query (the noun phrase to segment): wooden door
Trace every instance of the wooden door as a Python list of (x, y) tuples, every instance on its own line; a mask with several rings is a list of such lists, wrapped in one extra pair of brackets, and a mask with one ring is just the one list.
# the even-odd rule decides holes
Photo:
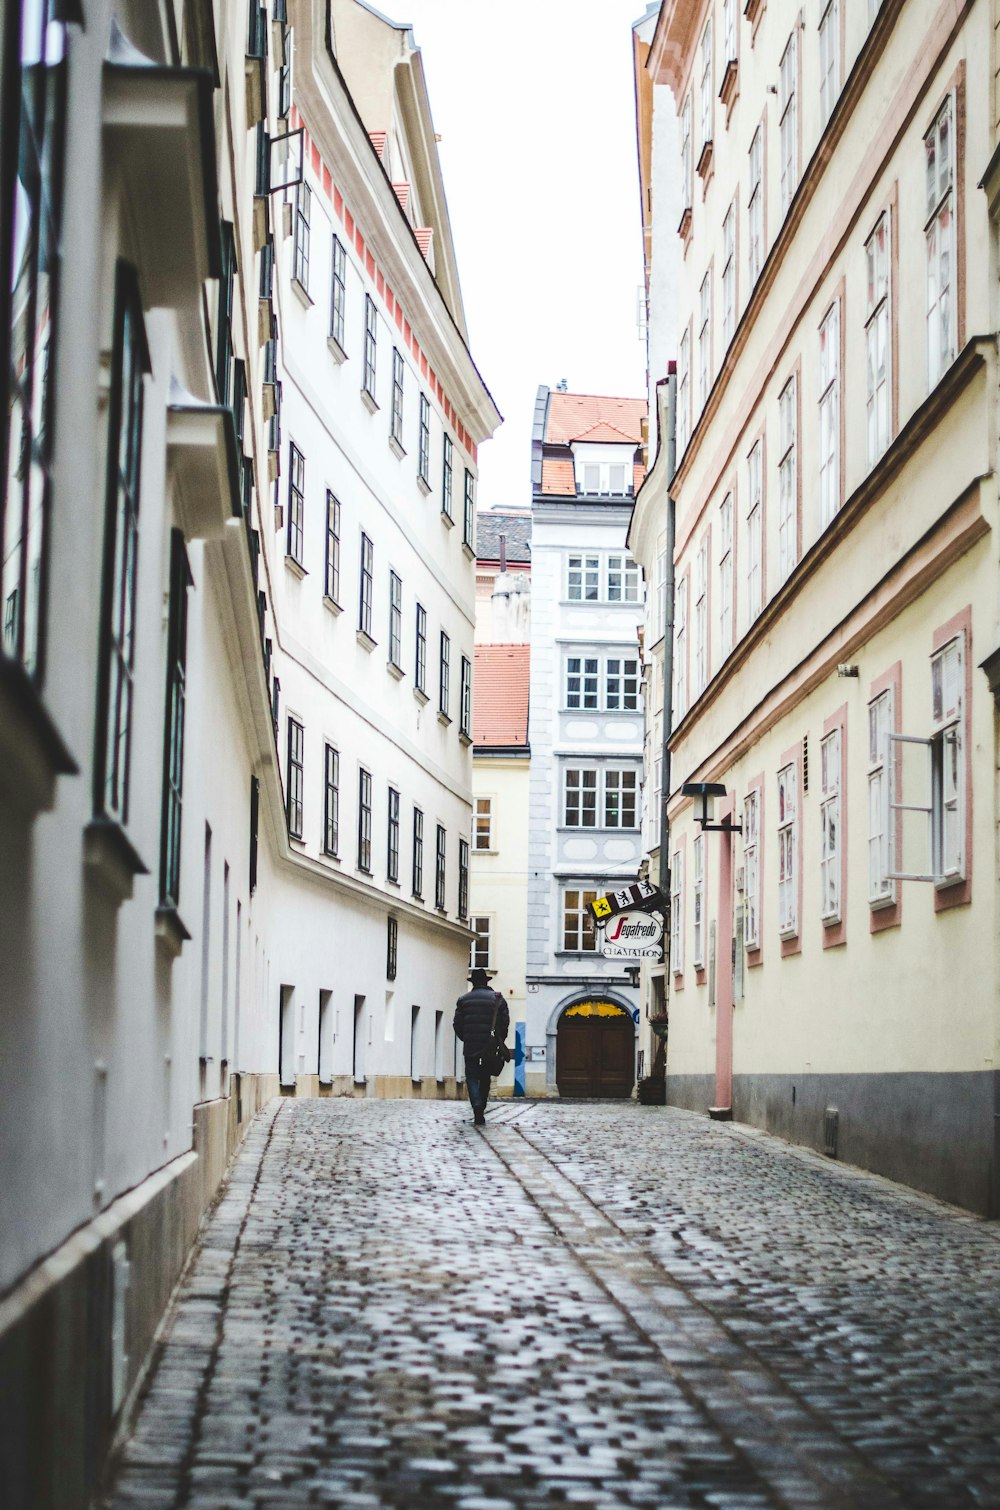
[(556, 1051), (556, 1078), (560, 1095), (568, 1097), (609, 1097), (624, 1098), (631, 1095), (634, 1082), (634, 1024), (626, 1013), (608, 1003), (588, 1003), (563, 1015), (558, 1025)]

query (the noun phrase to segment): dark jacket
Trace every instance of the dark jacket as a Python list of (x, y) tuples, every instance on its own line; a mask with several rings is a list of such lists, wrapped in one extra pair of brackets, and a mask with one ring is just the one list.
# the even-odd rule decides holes
[(509, 1012), (504, 997), (489, 987), (481, 987), (471, 990), (458, 999), (454, 1018), (454, 1030), (457, 1037), (463, 1042), (465, 1058), (480, 1057), (487, 1048), (490, 1040), (490, 1030), (495, 1006), (497, 1006), (495, 1035), (498, 1042), (505, 1042), (509, 1026)]

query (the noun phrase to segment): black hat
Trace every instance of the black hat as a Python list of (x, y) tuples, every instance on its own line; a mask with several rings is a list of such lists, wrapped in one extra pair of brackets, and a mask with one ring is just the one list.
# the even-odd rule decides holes
[(473, 988), (480, 988), (488, 986), (489, 982), (488, 972), (485, 969), (477, 967), (472, 969), (470, 973), (470, 978)]

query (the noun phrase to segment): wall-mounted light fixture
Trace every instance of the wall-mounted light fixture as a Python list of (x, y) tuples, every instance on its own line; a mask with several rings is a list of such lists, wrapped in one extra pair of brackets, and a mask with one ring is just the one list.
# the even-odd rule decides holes
[(729, 833), (742, 832), (742, 824), (734, 822), (730, 819), (723, 823), (713, 823), (715, 800), (724, 798), (728, 794), (725, 785), (720, 783), (704, 783), (693, 782), (682, 784), (682, 795), (695, 798), (695, 820), (703, 831), (715, 831)]
[(640, 974), (641, 967), (637, 964), (624, 966), (624, 972), (632, 989), (637, 989), (639, 984)]

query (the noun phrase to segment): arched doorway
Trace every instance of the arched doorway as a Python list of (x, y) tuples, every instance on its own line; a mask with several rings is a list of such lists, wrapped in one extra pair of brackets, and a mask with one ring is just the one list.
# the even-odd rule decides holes
[(634, 1059), (635, 1031), (631, 1015), (621, 1006), (603, 999), (589, 999), (572, 1004), (560, 1016), (557, 1031), (556, 1081), (560, 1095), (566, 1097), (626, 1098), (631, 1095), (634, 1083)]

